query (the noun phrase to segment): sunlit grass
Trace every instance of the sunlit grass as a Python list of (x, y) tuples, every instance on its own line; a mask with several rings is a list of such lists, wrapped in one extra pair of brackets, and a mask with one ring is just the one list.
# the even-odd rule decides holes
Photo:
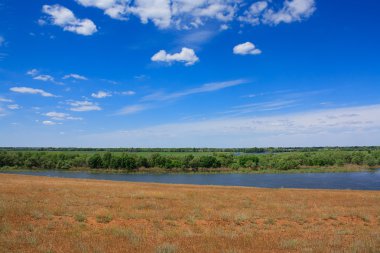
[(14, 175), (0, 175), (0, 252), (158, 252), (162, 253), (181, 252), (348, 252), (376, 252), (380, 247), (380, 192), (370, 191), (302, 190), (244, 188), (236, 187), (219, 187), (152, 184), (48, 178)]

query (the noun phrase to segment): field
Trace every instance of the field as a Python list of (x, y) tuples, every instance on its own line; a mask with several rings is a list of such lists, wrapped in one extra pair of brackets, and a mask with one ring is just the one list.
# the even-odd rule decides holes
[(156, 252), (160, 253), (191, 252), (377, 252), (380, 247), (380, 192), (370, 191), (350, 191), (271, 189), (150, 184), (49, 178), (0, 174), (0, 252)]

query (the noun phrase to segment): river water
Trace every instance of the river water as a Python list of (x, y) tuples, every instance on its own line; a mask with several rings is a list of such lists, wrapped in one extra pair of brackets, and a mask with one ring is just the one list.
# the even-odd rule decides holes
[(178, 184), (209, 185), (234, 186), (273, 188), (296, 188), (319, 189), (342, 189), (365, 190), (380, 190), (380, 169), (372, 172), (331, 173), (310, 173), (288, 174), (97, 174), (86, 172), (45, 171), (11, 172), (5, 172), (12, 174), (19, 174), (41, 176), (69, 178), (90, 179), (119, 181), (163, 183)]

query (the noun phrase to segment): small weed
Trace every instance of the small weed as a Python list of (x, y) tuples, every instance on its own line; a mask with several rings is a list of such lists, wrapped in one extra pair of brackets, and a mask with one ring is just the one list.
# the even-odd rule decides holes
[(43, 217), (43, 213), (42, 213), (38, 211), (33, 211), (31, 214), (32, 218), (37, 219), (41, 219)]
[(370, 222), (370, 218), (366, 215), (360, 215), (359, 218), (364, 222), (369, 223)]
[(192, 215), (188, 217), (187, 220), (187, 224), (192, 225), (194, 225), (196, 221), (196, 218)]
[(99, 223), (108, 223), (112, 221), (113, 217), (110, 215), (100, 215), (96, 216), (96, 221)]
[(75, 215), (75, 220), (78, 222), (86, 222), (87, 219), (85, 215), (83, 214), (79, 214)]
[(235, 224), (240, 225), (241, 225), (249, 218), (245, 215), (243, 214), (239, 214), (235, 217), (234, 222), (235, 220)]
[(27, 237), (26, 236), (26, 240), (28, 244), (35, 245), (37, 244), (37, 239), (35, 237), (31, 236)]
[(175, 245), (166, 243), (161, 245), (156, 248), (156, 253), (173, 253), (177, 252), (177, 247)]
[(291, 239), (289, 240), (283, 240), (281, 243), (281, 247), (284, 249), (296, 249), (298, 244), (298, 241), (295, 239)]
[(267, 225), (274, 225), (275, 224), (275, 220), (271, 218), (270, 218), (266, 220), (265, 223)]
[(110, 231), (113, 235), (119, 237), (123, 237), (128, 238), (129, 241), (134, 245), (136, 245), (140, 243), (141, 239), (139, 236), (134, 233), (131, 229), (119, 228), (112, 228)]

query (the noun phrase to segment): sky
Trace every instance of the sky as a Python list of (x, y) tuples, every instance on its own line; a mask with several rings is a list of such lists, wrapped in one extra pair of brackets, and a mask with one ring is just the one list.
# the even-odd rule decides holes
[(380, 1), (276, 0), (259, 1), (225, 0), (39, 0), (28, 1), (0, 0), (0, 146), (25, 147), (202, 147), (343, 146), (380, 145), (380, 5)]

